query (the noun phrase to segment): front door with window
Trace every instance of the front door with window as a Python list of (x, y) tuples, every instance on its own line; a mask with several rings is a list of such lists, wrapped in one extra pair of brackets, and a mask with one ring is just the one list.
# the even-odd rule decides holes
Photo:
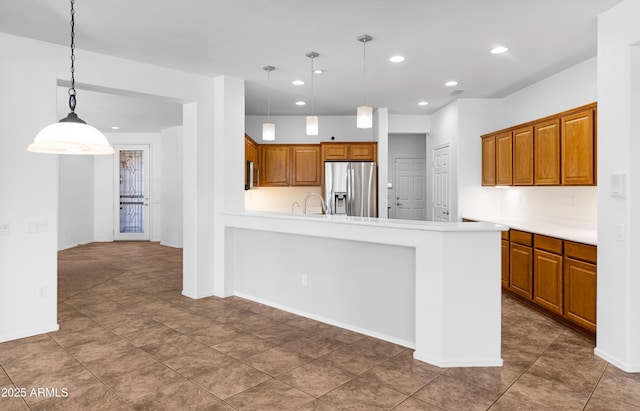
[(149, 145), (114, 145), (116, 151), (114, 168), (115, 174), (114, 186), (115, 190), (114, 240), (150, 240), (149, 225)]

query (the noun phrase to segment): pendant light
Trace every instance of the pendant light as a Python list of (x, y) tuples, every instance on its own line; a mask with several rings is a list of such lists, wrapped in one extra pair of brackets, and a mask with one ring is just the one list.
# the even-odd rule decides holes
[(306, 134), (311, 136), (312, 135), (318, 135), (319, 127), (318, 121), (318, 117), (314, 115), (314, 58), (318, 57), (319, 53), (312, 51), (304, 54), (311, 59), (311, 89), (312, 97), (311, 101), (312, 105), (311, 110), (311, 116), (306, 116)]
[(263, 124), (263, 129), (262, 140), (267, 141), (271, 141), (275, 140), (275, 124), (270, 122), (270, 72), (275, 70), (274, 66), (267, 65), (263, 67), (263, 70), (267, 71), (268, 88), (267, 89), (267, 122)]
[(363, 43), (363, 84), (364, 104), (357, 108), (357, 128), (365, 129), (372, 128), (372, 123), (373, 111), (372, 107), (366, 105), (366, 43), (372, 41), (372, 37), (366, 34), (363, 35), (358, 37), (357, 36), (357, 40)]
[(75, 78), (74, 74), (75, 68), (75, 34), (74, 29), (75, 23), (74, 14), (75, 16), (74, 4), (75, 0), (71, 0), (71, 87), (69, 91), (69, 105), (71, 112), (63, 119), (42, 129), (36, 136), (33, 143), (28, 146), (27, 150), (32, 152), (56, 154), (114, 154), (114, 150), (109, 144), (105, 136), (98, 130), (79, 118), (75, 112), (76, 101)]

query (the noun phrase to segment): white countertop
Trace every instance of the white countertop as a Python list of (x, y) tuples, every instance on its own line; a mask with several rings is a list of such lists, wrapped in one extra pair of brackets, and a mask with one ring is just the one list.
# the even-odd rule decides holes
[(338, 215), (312, 214), (306, 214), (296, 213), (294, 214), (258, 211), (245, 211), (241, 212), (226, 212), (225, 215), (232, 216), (254, 217), (269, 218), (293, 221), (319, 222), (365, 226), (383, 227), (402, 229), (429, 231), (507, 231), (508, 227), (496, 222), (485, 220), (481, 220), (477, 223), (447, 222), (448, 223), (425, 221), (375, 218)]
[(546, 218), (516, 218), (496, 216), (466, 215), (463, 218), (471, 220), (489, 222), (497, 224), (502, 224), (514, 229), (576, 242), (592, 245), (597, 245), (597, 225), (595, 224), (562, 220), (557, 220)]

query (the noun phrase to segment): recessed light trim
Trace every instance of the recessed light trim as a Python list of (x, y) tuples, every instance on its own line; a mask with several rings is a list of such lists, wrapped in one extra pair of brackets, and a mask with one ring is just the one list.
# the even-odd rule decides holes
[(300, 86), (305, 84), (304, 81), (300, 80), (296, 80), (292, 81), (292, 84), (296, 86)]
[(454, 80), (450, 80), (445, 83), (445, 86), (452, 87), (458, 85), (458, 82)]
[(118, 126), (111, 126), (111, 129), (114, 130), (118, 130), (121, 128)]
[(312, 72), (315, 74), (322, 74), (326, 72), (326, 70), (324, 69), (316, 69)]
[(427, 101), (421, 101), (417, 103), (419, 104), (417, 105), (424, 106), (425, 106), (429, 104)]
[(393, 56), (388, 60), (391, 62), (397, 63), (405, 61), (405, 57), (404, 56), (396, 55), (394, 56)]
[(506, 52), (507, 50), (508, 52), (508, 48), (504, 46), (496, 46), (490, 50), (490, 53), (495, 54), (501, 54)]
[(304, 101), (298, 101), (294, 103), (298, 106), (305, 106), (306, 104), (306, 102)]

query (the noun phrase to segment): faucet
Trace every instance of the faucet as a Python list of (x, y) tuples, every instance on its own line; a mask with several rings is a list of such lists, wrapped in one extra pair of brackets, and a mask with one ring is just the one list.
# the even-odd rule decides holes
[(306, 214), (307, 204), (307, 200), (308, 202), (309, 198), (314, 197), (314, 196), (320, 198), (321, 202), (322, 210), (324, 212), (326, 212), (326, 205), (323, 197), (319, 194), (312, 192), (308, 192), (306, 196), (303, 201), (303, 214)]
[(294, 201), (291, 206), (291, 213), (294, 214), (294, 212), (295, 206), (300, 207), (300, 204), (296, 201)]

